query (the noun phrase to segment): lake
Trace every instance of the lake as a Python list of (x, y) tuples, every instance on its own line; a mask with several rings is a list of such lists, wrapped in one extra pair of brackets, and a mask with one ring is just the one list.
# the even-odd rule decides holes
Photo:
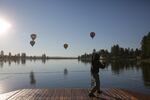
[[(78, 61), (78, 59), (70, 59), (72, 60), (64, 59), (52, 59), (48, 60), (33, 60), (13, 61), (0, 61), (0, 93), (10, 92), (11, 91), (19, 89), (28, 88), (90, 88), (91, 86), (91, 77), (90, 68), (91, 66), (89, 62)], [(146, 64), (140, 64), (136, 62), (125, 62), (113, 61), (110, 63), (108, 63), (105, 69), (100, 69), (99, 75), (100, 75), (100, 84), (102, 88), (121, 88), (140, 92), (148, 94), (150, 94), (150, 65)]]

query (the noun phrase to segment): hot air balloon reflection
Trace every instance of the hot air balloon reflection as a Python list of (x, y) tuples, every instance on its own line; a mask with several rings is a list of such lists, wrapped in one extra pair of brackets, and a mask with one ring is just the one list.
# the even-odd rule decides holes
[(35, 42), (36, 41), (30, 41), (31, 46), (34, 46)]
[(90, 35), (92, 39), (95, 37), (95, 32), (91, 32)]
[(68, 44), (66, 42), (64, 45), (65, 50), (66, 49), (68, 48)]
[(31, 39), (34, 40), (36, 39), (36, 34), (31, 34)]

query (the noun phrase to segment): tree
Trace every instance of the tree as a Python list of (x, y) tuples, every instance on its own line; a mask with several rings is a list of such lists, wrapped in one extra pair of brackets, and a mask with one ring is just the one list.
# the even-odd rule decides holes
[(135, 54), (137, 56), (141, 56), (141, 50), (140, 50), (137, 48), (136, 47)]
[(141, 46), (142, 54), (142, 58), (150, 58), (150, 31), (147, 36), (144, 36), (141, 42)]
[(111, 47), (111, 55), (114, 57), (118, 57), (119, 55), (119, 45), (118, 44)]
[(108, 50), (101, 49), (99, 52), (99, 55), (105, 58), (109, 58), (109, 54)]

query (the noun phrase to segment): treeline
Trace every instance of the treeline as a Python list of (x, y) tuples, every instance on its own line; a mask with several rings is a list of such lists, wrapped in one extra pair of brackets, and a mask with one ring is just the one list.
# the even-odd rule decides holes
[[(125, 59), (128, 58), (132, 59), (133, 58), (140, 59), (141, 55), (141, 49), (140, 51), (137, 47), (136, 49), (130, 48), (125, 48), (121, 47), (117, 44), (118, 45), (115, 45), (111, 47), (111, 51), (109, 52), (110, 51), (103, 49), (98, 50), (100, 51), (95, 51), (100, 55), (101, 59), (117, 59), (121, 58)], [(92, 53), (89, 54), (85, 53), (85, 54), (78, 57), (83, 59), (81, 60), (91, 60), (92, 56)]]
[[(141, 48), (135, 48), (137, 49), (129, 48), (124, 48), (120, 46), (117, 44), (112, 46), (110, 52), (109, 51), (105, 49), (101, 49), (96, 52), (101, 56), (101, 59), (121, 59), (119, 58), (128, 59), (142, 59), (140, 58), (145, 59), (150, 58), (150, 33), (149, 31), (148, 35), (144, 36), (141, 42)], [(92, 56), (92, 53), (87, 54), (86, 52), (85, 54), (84, 54), (80, 56), (79, 55), (79, 59), (86, 60), (91, 60)]]
[(147, 59), (150, 58), (150, 33), (149, 31), (148, 35), (144, 36), (141, 42), (141, 43), (142, 57), (143, 59)]
[(130, 48), (126, 48), (120, 47), (118, 44), (111, 47), (110, 57), (113, 58), (121, 58), (119, 57), (124, 58), (136, 58), (141, 56), (141, 49), (140, 51), (137, 47), (136, 49)]

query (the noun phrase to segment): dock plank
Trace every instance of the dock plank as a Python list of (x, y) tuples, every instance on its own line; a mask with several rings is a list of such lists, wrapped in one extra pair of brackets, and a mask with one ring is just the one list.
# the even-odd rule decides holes
[(137, 98), (135, 98), (135, 97), (131, 95), (126, 93), (120, 89), (113, 88), (107, 89), (102, 89), (103, 93), (98, 96), (100, 97), (95, 98), (91, 98), (88, 96), (89, 90), (90, 89), (76, 88), (57, 88), (59, 89), (54, 88), (52, 89), (24, 89), (13, 91), (8, 93), (0, 94), (0, 100), (97, 100), (101, 99), (108, 100), (137, 100)]

